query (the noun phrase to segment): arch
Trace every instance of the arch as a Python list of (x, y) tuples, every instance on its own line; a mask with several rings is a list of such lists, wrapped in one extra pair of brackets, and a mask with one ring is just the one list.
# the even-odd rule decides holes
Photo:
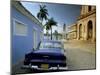
[(90, 39), (92, 39), (93, 35), (93, 24), (91, 20), (89, 20), (87, 26), (88, 24), (87, 29), (88, 33), (87, 31), (88, 35), (88, 39), (87, 37), (88, 41)]
[(79, 39), (83, 38), (82, 37), (82, 24), (80, 24), (79, 27)]

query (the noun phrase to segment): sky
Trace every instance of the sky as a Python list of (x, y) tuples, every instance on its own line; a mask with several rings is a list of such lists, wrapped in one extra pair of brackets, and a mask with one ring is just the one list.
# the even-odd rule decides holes
[[(33, 2), (21, 2), (24, 7), (28, 10), (37, 18), (37, 13), (38, 13), (40, 9), (39, 5), (43, 4), (44, 6), (45, 4), (48, 11), (49, 16), (47, 17), (49, 18), (53, 17), (54, 19), (57, 23), (57, 28), (55, 25), (53, 28), (53, 33), (56, 29), (60, 34), (63, 30), (63, 26), (65, 22), (66, 26), (66, 27), (71, 25), (76, 22), (77, 18), (80, 14), (80, 11), (81, 5), (77, 5), (65, 4), (49, 3), (41, 3), (37, 2), (39, 3)], [(44, 32), (46, 32), (45, 29)], [(67, 27), (66, 30), (67, 32)], [(45, 21), (44, 22), (45, 24)]]

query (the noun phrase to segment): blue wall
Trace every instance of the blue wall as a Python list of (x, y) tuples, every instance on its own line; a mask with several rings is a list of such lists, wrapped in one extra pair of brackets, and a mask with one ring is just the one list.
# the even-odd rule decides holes
[[(11, 30), (12, 34), (12, 40), (11, 38), (12, 42), (12, 63), (14, 64), (18, 62), (24, 58), (25, 53), (30, 52), (33, 47), (33, 29), (37, 31), (37, 35), (38, 39), (37, 37), (37, 44), (40, 40), (40, 34), (42, 30), (42, 28), (38, 25), (35, 23), (30, 19), (24, 15), (22, 14), (13, 7), (12, 6), (11, 15), (11, 26), (12, 32)], [(21, 36), (15, 35), (13, 34), (14, 30), (13, 28), (14, 24), (13, 23), (13, 19), (16, 19), (27, 25), (28, 29), (28, 33), (27, 36)]]

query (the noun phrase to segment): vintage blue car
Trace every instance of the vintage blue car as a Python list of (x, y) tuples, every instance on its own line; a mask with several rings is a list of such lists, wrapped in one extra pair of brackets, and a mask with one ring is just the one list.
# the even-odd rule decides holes
[(28, 68), (40, 70), (67, 70), (67, 66), (66, 59), (67, 61), (65, 54), (64, 56), (65, 51), (63, 47), (63, 43), (59, 42), (61, 41), (56, 41), (48, 40), (50, 41), (45, 40), (41, 42), (40, 42), (36, 50), (34, 50), (31, 52), (25, 55), (24, 66), (22, 67), (27, 68)]

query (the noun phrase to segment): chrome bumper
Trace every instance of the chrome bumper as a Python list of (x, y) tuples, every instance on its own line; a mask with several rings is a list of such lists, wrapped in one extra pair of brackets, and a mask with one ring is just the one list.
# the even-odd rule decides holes
[(51, 67), (47, 69), (41, 68), (40, 68), (37, 66), (31, 65), (33, 66), (27, 65), (23, 65), (22, 68), (25, 69), (29, 69), (42, 70), (48, 70), (46, 71), (53, 70), (68, 70), (68, 67)]

